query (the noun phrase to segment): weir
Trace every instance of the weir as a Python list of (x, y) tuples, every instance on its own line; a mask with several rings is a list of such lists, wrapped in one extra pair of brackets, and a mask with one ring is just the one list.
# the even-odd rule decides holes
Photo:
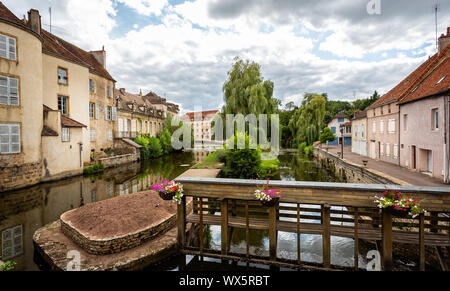
[[(277, 205), (270, 207), (263, 206), (254, 196), (255, 190), (264, 186), (267, 181), (227, 179), (191, 178), (179, 178), (175, 181), (183, 184), (185, 195), (178, 207), (177, 225), (178, 229), (178, 243), (181, 253), (230, 260), (235, 260), (300, 269), (327, 270), (350, 269), (346, 267), (331, 265), (331, 236), (345, 237), (354, 239), (355, 248), (353, 269), (358, 270), (358, 248), (359, 240), (369, 240), (382, 242), (381, 258), (383, 270), (388, 271), (393, 269), (393, 242), (411, 244), (418, 246), (419, 252), (419, 270), (425, 271), (425, 246), (450, 247), (450, 187), (431, 187), (329, 183), (278, 181), (270, 181), (270, 189), (282, 190), (282, 197)], [(394, 217), (388, 212), (377, 208), (373, 197), (382, 195), (386, 189), (394, 191), (398, 190), (404, 194), (421, 200), (421, 207), (428, 211), (414, 218), (410, 217), (404, 218)], [(314, 234), (322, 236), (323, 249), (323, 260), (321, 264), (302, 262), (300, 254), (300, 234)], [(297, 261), (277, 257), (277, 241), (279, 231), (297, 234)], [(249, 229), (269, 230), (269, 257), (251, 255), (249, 249)], [(203, 230), (206, 225), (216, 225), (221, 227), (221, 251), (205, 249), (203, 241)], [(230, 252), (230, 228), (241, 228), (246, 230), (247, 251), (245, 255)], [(198, 247), (189, 246), (186, 236), (186, 223), (192, 223), (199, 226), (200, 243)], [(194, 207), (191, 213), (186, 212), (186, 197), (194, 197)]]

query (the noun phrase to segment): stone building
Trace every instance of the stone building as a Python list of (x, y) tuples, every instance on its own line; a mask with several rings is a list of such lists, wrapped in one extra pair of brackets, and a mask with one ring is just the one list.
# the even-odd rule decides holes
[(449, 170), (450, 154), (449, 149), (450, 139), (449, 126), (450, 114), (450, 28), (447, 28), (447, 35), (442, 35), (439, 40), (439, 54), (429, 66), (426, 72), (411, 88), (411, 89), (399, 103), (400, 107), (401, 126), (400, 135), (401, 146), (400, 149), (401, 165), (415, 171), (425, 173), (429, 175), (442, 180), (447, 183), (449, 182)]
[(182, 119), (187, 122), (191, 122), (191, 127), (194, 132), (194, 141), (212, 141), (213, 134), (212, 129), (212, 123), (216, 115), (220, 114), (220, 110), (208, 110), (210, 111), (196, 112), (191, 112), (184, 115)]
[(106, 60), (106, 54), (104, 50), (97, 52), (87, 52), (42, 29), (39, 12), (33, 9), (29, 11), (27, 19), (19, 19), (5, 6), (0, 1), (0, 169), (0, 192), (31, 185), (44, 181), (48, 181), (82, 173), (84, 164), (91, 161), (91, 150), (97, 152), (113, 147), (112, 132), (116, 111), (112, 94), (115, 82), (104, 67)]
[[(115, 130), (115, 136), (118, 138), (134, 138), (141, 134), (148, 134), (154, 137), (158, 136), (163, 127), (164, 122), (168, 113), (167, 108), (166, 101), (154, 104), (149, 100), (156, 100), (156, 97), (149, 98), (141, 93), (137, 94), (128, 93), (124, 88), (114, 90), (114, 96), (116, 100), (118, 109), (117, 114), (118, 121)], [(171, 112), (171, 114), (176, 114), (175, 112)]]

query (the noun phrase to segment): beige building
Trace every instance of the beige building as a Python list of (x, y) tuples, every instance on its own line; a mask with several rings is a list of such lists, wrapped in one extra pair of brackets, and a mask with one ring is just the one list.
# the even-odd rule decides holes
[(113, 146), (112, 132), (116, 115), (113, 94), (115, 81), (104, 68), (106, 61), (106, 54), (104, 50), (96, 52), (87, 52), (42, 29), (39, 11), (31, 9), (28, 13), (28, 18), (22, 20), (18, 18), (0, 2), (0, 188), (0, 192), (35, 184), (44, 181), (52, 180), (81, 173), (86, 163), (91, 161), (91, 150), (98, 153)]
[(142, 95), (142, 92), (138, 94), (133, 94), (129, 93), (123, 88), (114, 91), (114, 96), (116, 100), (118, 109), (117, 114), (118, 121), (115, 130), (115, 136), (118, 138), (134, 138), (142, 134), (147, 134), (154, 137), (157, 137), (163, 129), (164, 122), (168, 114), (175, 116), (178, 114), (178, 106), (168, 102), (164, 99), (151, 92), (145, 96)]
[(367, 156), (367, 111), (356, 112), (352, 121), (353, 130), (352, 143), (352, 152), (356, 153), (363, 156)]
[(212, 141), (213, 136), (212, 127), (212, 123), (216, 115), (220, 114), (220, 110), (212, 110), (208, 111), (198, 112), (193, 112), (185, 114), (182, 119), (191, 123), (191, 127), (193, 131), (194, 141)]

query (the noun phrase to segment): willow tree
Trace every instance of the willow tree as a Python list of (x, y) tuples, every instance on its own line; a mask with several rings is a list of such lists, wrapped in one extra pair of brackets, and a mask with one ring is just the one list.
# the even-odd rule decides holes
[(295, 143), (298, 145), (304, 142), (311, 145), (318, 140), (325, 116), (326, 106), (327, 101), (325, 96), (311, 93), (306, 93), (302, 102), (302, 105), (294, 113), (289, 123), (289, 127), (294, 138)]
[(228, 74), (228, 78), (223, 87), (224, 98), (225, 104), (223, 110), (223, 114), (242, 114), (246, 116), (249, 114), (254, 114), (257, 116), (260, 114), (272, 114), (279, 103), (278, 100), (272, 97), (274, 89), (274, 83), (269, 80), (264, 80), (260, 72), (260, 65), (254, 62), (237, 59), (236, 63), (233, 65), (233, 69)]

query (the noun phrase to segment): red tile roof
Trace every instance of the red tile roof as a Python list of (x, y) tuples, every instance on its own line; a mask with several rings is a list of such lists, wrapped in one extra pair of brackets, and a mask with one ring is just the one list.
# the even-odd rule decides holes
[(196, 114), (201, 115), (203, 119), (207, 117), (210, 117), (220, 113), (220, 110), (208, 110), (210, 111), (197, 112), (193, 112), (187, 113), (184, 115), (190, 119), (190, 120), (194, 120)]
[(88, 52), (83, 50), (72, 44), (42, 29), (42, 35), (44, 39), (43, 46), (43, 51), (51, 53), (70, 60), (88, 67), (90, 71), (94, 73), (110, 80), (115, 81), (109, 73), (95, 58), (95, 57)]
[(2, 18), (8, 21), (16, 24), (22, 26), (24, 26), (24, 23), (15, 15), (1, 2), (0, 3), (0, 18)]
[(438, 54), (431, 57), (423, 63), (415, 70), (396, 86), (367, 108), (372, 109), (380, 106), (386, 104), (398, 101), (403, 97), (405, 93), (407, 93), (414, 84), (428, 71), (434, 62), (438, 59)]
[(362, 119), (367, 117), (367, 108), (366, 110), (359, 112), (355, 112), (353, 120), (355, 120)]
[(414, 91), (409, 93), (406, 97), (401, 100), (400, 104), (411, 102), (430, 96), (445, 92), (450, 90), (450, 57), (446, 57), (424, 80), (422, 80), (418, 86)]

